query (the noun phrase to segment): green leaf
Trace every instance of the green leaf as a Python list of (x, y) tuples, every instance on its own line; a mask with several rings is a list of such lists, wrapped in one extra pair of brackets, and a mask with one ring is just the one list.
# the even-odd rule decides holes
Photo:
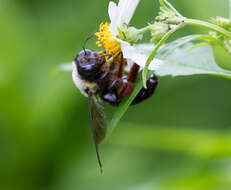
[[(161, 46), (158, 52), (157, 51), (157, 56), (160, 57), (162, 55), (167, 55), (171, 54), (172, 51), (184, 45), (193, 40), (198, 39), (200, 40), (201, 37), (203, 37), (203, 35), (189, 35), (176, 40), (172, 42)], [(139, 44), (134, 47), (138, 50), (138, 51), (143, 53), (144, 54), (148, 56), (151, 54), (155, 47), (155, 45), (154, 44), (146, 43), (147, 44), (143, 43), (145, 44)], [(163, 56), (164, 58), (166, 57), (164, 56)]]
[[(200, 35), (191, 35), (179, 39), (168, 44), (162, 46), (155, 57), (164, 61), (165, 63), (160, 66), (155, 72), (157, 75), (162, 76), (170, 75), (175, 76), (181, 76), (199, 74), (207, 74), (218, 75), (227, 78), (231, 78), (231, 72), (227, 70), (221, 68), (216, 64), (211, 47), (207, 46), (200, 46), (197, 48), (193, 48), (195, 47), (195, 43), (190, 42), (195, 39), (199, 39)], [(149, 44), (143, 44), (136, 47), (139, 49), (143, 49), (143, 53), (147, 55), (151, 53), (153, 49), (153, 45)]]
[[(180, 76), (200, 74), (208, 74), (221, 76), (227, 78), (231, 78), (231, 72), (227, 70), (221, 68), (216, 64), (211, 47), (207, 46), (202, 46), (195, 49), (192, 49), (192, 48), (196, 45), (188, 41), (188, 43), (182, 45), (177, 48), (173, 48), (172, 44), (166, 45), (159, 53), (157, 57), (162, 59), (165, 60), (165, 64), (161, 65), (156, 71), (156, 74), (160, 76), (172, 75), (173, 76)], [(191, 48), (192, 50), (188, 52)]]
[[(187, 36), (177, 40), (165, 45), (163, 45), (157, 53), (156, 57), (160, 59), (164, 60), (165, 63), (160, 66), (155, 72), (157, 75), (162, 76), (170, 75), (175, 76), (181, 76), (199, 74), (207, 74), (216, 75), (228, 78), (231, 78), (231, 72), (226, 70), (222, 69), (216, 65), (214, 58), (213, 53), (211, 48), (207, 46), (200, 47), (196, 49), (192, 49), (189, 53), (188, 50), (196, 45), (189, 41), (199, 37), (201, 35), (190, 35), (192, 36)], [(111, 120), (108, 126), (108, 131), (107, 138), (111, 134), (113, 130), (116, 126), (119, 121), (125, 113), (129, 107), (129, 106), (142, 87), (142, 78), (140, 77), (137, 81), (134, 89), (131, 95), (126, 99), (122, 102), (113, 115)], [(147, 44), (143, 44), (136, 47), (140, 49), (143, 49), (143, 53), (149, 55), (153, 50), (153, 45)], [(153, 71), (149, 71), (149, 76), (151, 75)]]

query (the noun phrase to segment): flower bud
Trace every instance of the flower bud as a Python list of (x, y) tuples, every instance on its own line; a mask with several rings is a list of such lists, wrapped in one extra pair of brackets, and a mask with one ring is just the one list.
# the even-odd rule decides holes
[(134, 28), (136, 27), (129, 26), (125, 24), (122, 24), (120, 28), (118, 30), (119, 33), (117, 37), (122, 40), (125, 41), (130, 42), (128, 43), (133, 44), (135, 43), (143, 38), (143, 36), (139, 29)]
[(217, 17), (217, 18), (212, 20), (212, 23), (217, 25), (231, 32), (231, 19), (221, 17)]
[(169, 29), (169, 28), (168, 24), (160, 23), (161, 22), (157, 22), (151, 25), (149, 25), (149, 29), (151, 33), (151, 42), (156, 43), (166, 34)]
[(176, 14), (176, 13), (171, 10), (166, 10), (161, 7), (157, 17), (156, 16), (155, 21), (160, 22), (167, 24), (177, 24), (182, 22), (183, 21), (183, 17), (181, 17), (177, 15)]

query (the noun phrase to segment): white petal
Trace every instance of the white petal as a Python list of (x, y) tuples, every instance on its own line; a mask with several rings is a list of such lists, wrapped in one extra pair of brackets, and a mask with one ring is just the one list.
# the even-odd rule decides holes
[(114, 36), (116, 36), (118, 32), (117, 28), (118, 18), (118, 9), (117, 5), (113, 2), (111, 2), (109, 3), (108, 12), (111, 22), (110, 26), (110, 30)]
[(81, 79), (77, 71), (77, 68), (75, 62), (73, 62), (73, 66), (72, 77), (73, 81), (76, 86), (80, 91), (83, 95), (87, 97), (86, 91), (85, 93), (86, 88)]
[[(133, 46), (132, 46), (128, 43), (125, 42), (121, 43), (121, 46), (124, 58), (130, 59), (140, 66), (141, 68), (145, 68), (144, 67), (148, 59), (148, 55), (147, 55), (138, 49)], [(158, 69), (160, 65), (164, 63), (162, 60), (158, 59), (154, 59), (150, 64), (148, 69), (150, 70), (154, 70)]]
[(119, 13), (120, 23), (121, 25), (121, 22), (125, 22), (126, 24), (130, 24), (129, 23), (133, 15), (140, 0), (120, 0), (118, 6)]
[(119, 28), (124, 21), (128, 25), (133, 15), (140, 0), (120, 0), (118, 6), (113, 2), (110, 2), (109, 4), (108, 11), (111, 22), (110, 27), (111, 33), (112, 31), (113, 36), (117, 36), (118, 32), (118, 26)]
[(117, 17), (117, 5), (113, 2), (109, 2), (108, 11), (109, 17), (111, 21), (114, 21)]

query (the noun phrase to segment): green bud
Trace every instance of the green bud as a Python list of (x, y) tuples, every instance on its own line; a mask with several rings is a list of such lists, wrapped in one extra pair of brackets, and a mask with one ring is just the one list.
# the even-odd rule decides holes
[(125, 41), (129, 42), (129, 43), (133, 44), (142, 39), (143, 37), (141, 30), (134, 28), (136, 27), (129, 26), (125, 24), (122, 24), (120, 28), (118, 29), (119, 33), (117, 37), (122, 40)]
[[(221, 17), (217, 17), (211, 21), (214, 24), (230, 32), (231, 32), (231, 19)], [(228, 51), (227, 52), (231, 54), (231, 40), (228, 38), (224, 37), (218, 33), (216, 32), (210, 32), (210, 36), (211, 35), (218, 40), (219, 40), (224, 44), (224, 48)]]
[(176, 14), (174, 11), (170, 10), (165, 10), (165, 9), (161, 7), (157, 17), (156, 16), (155, 21), (160, 22), (167, 24), (177, 24), (182, 22), (183, 20), (183, 18), (177, 15)]
[(231, 19), (220, 17), (218, 17), (214, 19), (213, 18), (212, 23), (217, 25), (231, 32)]
[(160, 22), (156, 22), (156, 23), (149, 25), (149, 29), (151, 33), (151, 42), (156, 43), (166, 34), (169, 29), (169, 28), (168, 24), (165, 24)]

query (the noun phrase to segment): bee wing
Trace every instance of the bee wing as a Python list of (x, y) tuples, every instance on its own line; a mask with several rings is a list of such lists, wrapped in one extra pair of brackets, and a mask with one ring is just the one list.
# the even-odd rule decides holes
[(101, 171), (102, 173), (102, 165), (99, 154), (98, 148), (98, 144), (105, 138), (106, 132), (106, 118), (103, 106), (100, 105), (97, 101), (95, 97), (89, 94), (88, 97), (88, 101), (90, 117), (92, 133), (96, 150), (97, 158)]
[(105, 137), (106, 133), (106, 117), (103, 106), (98, 103), (95, 97), (96, 96), (91, 96), (90, 101), (91, 109), (89, 106), (90, 111), (92, 115), (92, 120), (94, 131), (95, 131), (96, 141), (97, 144), (100, 144)]

